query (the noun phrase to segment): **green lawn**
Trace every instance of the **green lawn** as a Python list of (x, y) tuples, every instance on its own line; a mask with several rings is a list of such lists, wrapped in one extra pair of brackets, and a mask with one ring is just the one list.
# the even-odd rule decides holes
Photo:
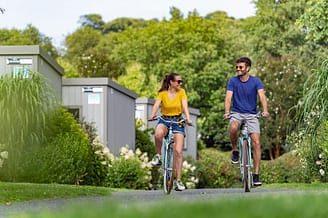
[[(119, 204), (112, 200), (105, 201), (100, 204), (91, 202), (86, 205), (78, 205), (64, 209), (55, 213), (45, 211), (35, 214), (23, 214), (14, 217), (35, 218), (53, 218), (57, 217), (66, 218), (86, 218), (95, 217), (99, 218), (103, 217), (118, 218), (159, 218), (176, 217), (181, 218), (185, 217), (192, 218), (209, 218), (213, 217), (226, 218), (257, 218), (261, 217), (270, 218), (278, 218), (328, 217), (328, 208), (326, 205), (328, 201), (328, 184), (319, 183), (313, 184), (282, 184), (264, 185), (264, 188), (287, 188), (301, 190), (305, 190), (300, 192), (293, 192), (289, 193), (285, 191), (282, 193), (254, 195), (246, 193), (241, 195), (237, 195), (227, 196), (214, 200), (198, 201), (179, 201), (175, 198), (168, 198), (162, 201), (143, 204), (137, 203)], [(107, 188), (57, 185), (14, 184), (4, 183), (0, 183), (1, 188), (7, 187), (6, 193), (14, 199), (18, 201), (25, 199), (33, 199), (32, 196), (36, 196), (35, 199), (59, 197), (67, 197), (101, 195), (110, 195), (111, 190)], [(13, 197), (15, 194), (20, 197)]]
[(112, 189), (107, 188), (103, 187), (85, 186), (66, 185), (52, 184), (42, 184), (20, 183), (8, 183), (0, 182), (0, 204), (11, 204), (17, 202), (27, 201), (32, 200), (46, 199), (57, 198), (69, 198), (85, 196), (102, 196), (111, 195)]

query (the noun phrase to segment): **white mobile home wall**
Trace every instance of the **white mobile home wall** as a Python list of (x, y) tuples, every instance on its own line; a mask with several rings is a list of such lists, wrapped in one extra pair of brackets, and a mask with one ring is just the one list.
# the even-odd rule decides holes
[(69, 79), (63, 79), (62, 87), (63, 97), (63, 106), (70, 109), (78, 109), (80, 116), (79, 118), (94, 123), (101, 140), (109, 147), (111, 153), (118, 154), (121, 147), (128, 145), (130, 149), (135, 150), (135, 100), (137, 96), (134, 92), (114, 82), (108, 78), (71, 78)]

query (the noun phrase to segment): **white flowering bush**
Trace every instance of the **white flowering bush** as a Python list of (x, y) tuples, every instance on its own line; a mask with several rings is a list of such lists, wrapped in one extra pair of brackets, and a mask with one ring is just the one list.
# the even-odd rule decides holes
[(106, 185), (106, 181), (108, 174), (108, 170), (114, 160), (114, 155), (110, 153), (110, 152), (107, 146), (106, 146), (100, 141), (100, 137), (96, 136), (94, 140), (92, 141), (91, 146), (91, 150), (92, 154), (89, 156), (91, 156), (90, 165), (91, 165), (88, 170), (88, 174), (86, 177), (86, 184), (93, 185), (97, 185), (104, 186)]
[(325, 121), (321, 127), (321, 128), (317, 137), (317, 141), (318, 151), (317, 155), (313, 161), (314, 163), (315, 161), (316, 168), (315, 166), (316, 173), (320, 178), (321, 181), (327, 182), (326, 172), (328, 169), (328, 132), (327, 134), (328, 128), (328, 121)]
[(151, 175), (151, 170), (152, 166), (148, 158), (147, 153), (142, 153), (139, 148), (134, 152), (127, 146), (121, 148), (119, 156), (115, 157), (109, 167), (108, 175), (106, 181), (106, 186), (117, 188), (140, 189), (148, 189), (152, 186), (150, 182), (152, 178)]
[(196, 166), (193, 165), (186, 160), (184, 162), (183, 160), (182, 171), (182, 180), (185, 184), (188, 189), (196, 188), (197, 183), (198, 185), (199, 180), (196, 176), (195, 172), (196, 170)]
[[(188, 162), (188, 160), (184, 160), (182, 166), (182, 171), (181, 180), (185, 185), (187, 189), (191, 189), (196, 188), (199, 181), (198, 177), (196, 175), (196, 166), (191, 163)], [(154, 167), (152, 173), (158, 175), (159, 175), (157, 181), (152, 181), (156, 183), (154, 184), (152, 184), (154, 189), (157, 189), (162, 188), (163, 184), (163, 171), (162, 167)]]

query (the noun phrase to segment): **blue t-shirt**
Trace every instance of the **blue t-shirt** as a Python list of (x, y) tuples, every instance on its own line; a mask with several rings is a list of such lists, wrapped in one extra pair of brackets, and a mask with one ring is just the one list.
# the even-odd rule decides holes
[(249, 78), (246, 82), (242, 82), (239, 77), (240, 76), (235, 76), (230, 79), (227, 86), (227, 90), (232, 91), (233, 93), (232, 99), (233, 103), (232, 108), (232, 112), (255, 114), (257, 113), (257, 94), (258, 90), (263, 89), (263, 85), (261, 80), (257, 77), (251, 76)]

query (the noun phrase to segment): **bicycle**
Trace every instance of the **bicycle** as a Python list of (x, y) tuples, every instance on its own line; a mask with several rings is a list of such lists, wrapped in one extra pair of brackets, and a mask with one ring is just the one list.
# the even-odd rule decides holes
[(164, 137), (163, 142), (163, 146), (164, 150), (162, 166), (163, 170), (163, 181), (164, 193), (169, 195), (171, 191), (173, 186), (174, 178), (174, 161), (173, 146), (174, 142), (173, 135), (172, 124), (180, 124), (185, 125), (186, 121), (183, 117), (180, 121), (167, 120), (165, 119), (161, 116), (157, 116), (153, 118), (153, 121), (160, 119), (170, 124), (169, 125), (168, 134)]
[[(252, 155), (252, 145), (251, 138), (248, 132), (248, 128), (247, 123), (243, 120), (239, 128), (240, 131), (238, 141), (239, 158), (241, 177), (242, 175), (242, 180), (245, 192), (249, 192), (251, 191), (251, 187), (253, 187), (253, 179), (252, 170), (253, 166)], [(260, 112), (256, 114), (256, 118), (260, 118), (263, 114)], [(229, 120), (231, 117), (231, 115), (229, 115)]]

